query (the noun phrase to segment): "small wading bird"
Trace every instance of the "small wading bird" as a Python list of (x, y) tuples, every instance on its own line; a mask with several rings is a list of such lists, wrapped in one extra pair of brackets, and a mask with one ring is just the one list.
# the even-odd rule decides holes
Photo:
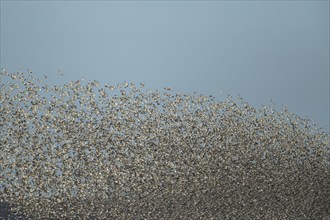
[[(329, 177), (329, 134), (305, 120), (285, 110), (276, 111), (271, 107), (256, 109), (245, 102), (235, 103), (229, 95), (227, 101), (219, 102), (212, 96), (162, 93), (158, 90), (143, 92), (127, 82), (116, 85), (106, 85), (103, 89), (97, 81), (87, 82), (73, 81), (63, 86), (51, 86), (35, 79), (30, 73), (8, 73), (3, 70), (0, 76), (0, 200), (12, 205), (12, 213), (16, 212), (28, 219), (328, 219), (330, 202)], [(0, 206), (0, 219), (9, 219), (6, 213)], [(173, 90), (167, 86), (164, 90)]]
[(64, 76), (64, 75), (60, 69), (59, 68), (58, 73), (60, 76)]

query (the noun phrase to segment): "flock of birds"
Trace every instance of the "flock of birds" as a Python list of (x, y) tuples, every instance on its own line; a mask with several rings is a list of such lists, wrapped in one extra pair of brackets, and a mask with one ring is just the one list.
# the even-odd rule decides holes
[(308, 119), (300, 117), (283, 108), (278, 112), (274, 106), (266, 106), (256, 109), (240, 98), (236, 103), (231, 97), (221, 102), (210, 96), (176, 93), (170, 88), (154, 91), (146, 90), (143, 84), (137, 85), (125, 82), (117, 85), (100, 86), (97, 81), (88, 82), (72, 81), (62, 86), (46, 84), (47, 79), (36, 79), (31, 72), (10, 73), (2, 70), (0, 79), (0, 203), (7, 204), (10, 210), (0, 209), (0, 218), (33, 219), (323, 219), (330, 217), (330, 153), (329, 134)]

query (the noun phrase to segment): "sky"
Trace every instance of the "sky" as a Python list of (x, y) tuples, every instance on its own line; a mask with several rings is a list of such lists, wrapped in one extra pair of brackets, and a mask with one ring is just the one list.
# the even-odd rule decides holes
[[(10, 72), (31, 70), (39, 76), (48, 75), (50, 81), (59, 84), (83, 78), (87, 81), (96, 80), (108, 84), (115, 84), (126, 81), (135, 83), (144, 82), (149, 89), (161, 89), (166, 86), (172, 87), (174, 91), (189, 93), (196, 91), (202, 94), (214, 96), (223, 101), (230, 93), (234, 98), (239, 95), (256, 108), (262, 105), (271, 105), (271, 99), (275, 102), (279, 110), (283, 105), (296, 114), (313, 120), (329, 131), (329, 1), (168, 1), (139, 1), (1, 1), (0, 66)], [(59, 77), (58, 70), (63, 73), (65, 77)]]

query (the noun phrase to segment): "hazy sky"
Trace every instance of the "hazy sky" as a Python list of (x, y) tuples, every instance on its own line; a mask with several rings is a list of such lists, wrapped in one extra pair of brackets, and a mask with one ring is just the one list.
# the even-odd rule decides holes
[[(178, 91), (190, 93), (196, 91), (206, 95), (213, 95), (220, 99), (225, 99), (228, 93), (235, 97), (239, 94), (253, 106), (258, 107), (263, 104), (270, 105), (270, 99), (274, 100), (279, 108), (284, 104), (291, 111), (314, 120), (322, 126), (329, 126), (329, 1), (314, 1), (146, 1), (44, 1), (1, 1), (1, 66), (10, 72), (25, 71), (29, 68), (41, 76), (46, 73), (52, 82), (62, 83), (83, 77), (87, 80), (95, 79), (105, 83), (116, 84), (123, 81), (134, 82), (144, 82), (148, 88), (155, 89), (169, 86)], [(65, 77), (58, 77), (59, 68), (64, 73)]]

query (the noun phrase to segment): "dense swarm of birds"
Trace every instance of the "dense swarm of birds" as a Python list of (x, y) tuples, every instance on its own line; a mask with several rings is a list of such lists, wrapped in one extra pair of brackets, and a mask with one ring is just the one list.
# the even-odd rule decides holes
[(279, 111), (272, 105), (256, 109), (240, 98), (235, 102), (230, 96), (224, 101), (217, 101), (214, 97), (197, 94), (192, 95), (175, 92), (169, 88), (153, 91), (145, 89), (143, 84), (137, 85), (125, 82), (117, 85), (100, 86), (97, 81), (86, 82), (72, 81), (62, 86), (46, 84), (47, 79), (36, 79), (32, 73), (9, 73), (2, 70), (0, 79), (0, 202), (8, 207), (0, 209), (0, 218), (35, 219), (323, 219), (330, 217), (330, 154), (329, 133), (308, 119), (300, 117), (290, 112), (284, 107)]

